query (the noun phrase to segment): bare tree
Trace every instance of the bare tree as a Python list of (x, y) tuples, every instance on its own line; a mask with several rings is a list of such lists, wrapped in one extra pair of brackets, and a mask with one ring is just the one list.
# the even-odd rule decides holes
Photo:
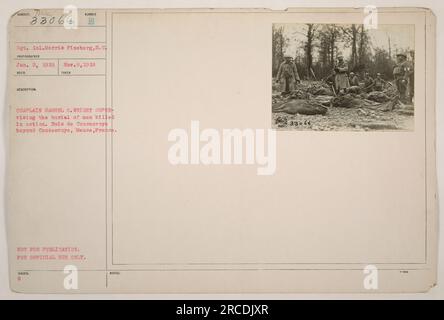
[(332, 67), (335, 63), (335, 54), (337, 51), (337, 42), (340, 40), (341, 36), (341, 28), (336, 25), (326, 25), (326, 30), (325, 30), (329, 43), (329, 55), (330, 53), (329, 62)]
[(283, 60), (285, 49), (287, 45), (288, 41), (289, 40), (285, 38), (284, 33), (284, 28), (283, 26), (277, 27), (273, 26), (272, 33), (272, 50), (273, 68), (272, 73), (273, 71), (273, 76), (275, 76), (279, 67), (279, 65)]
[(363, 24), (360, 26), (359, 39), (358, 57), (358, 61), (360, 65), (364, 65), (366, 61), (366, 54), (368, 51), (369, 39), (368, 34)]
[(317, 71), (324, 77), (331, 73), (333, 67), (335, 63), (335, 57), (337, 50), (337, 44), (341, 37), (342, 32), (340, 27), (335, 25), (319, 25), (319, 30), (316, 34), (316, 38), (318, 39), (319, 57), (320, 66)]
[(315, 79), (324, 79), (332, 75), (332, 73), (338, 51), (344, 49), (343, 54), (345, 59), (349, 61), (349, 70), (356, 72), (367, 71), (373, 75), (380, 72), (384, 79), (393, 79), (392, 71), (395, 63), (393, 55), (397, 53), (408, 53), (409, 48), (405, 47), (398, 47), (397, 43), (393, 41), (393, 35), (387, 35), (387, 43), (378, 48), (372, 44), (371, 35), (373, 31), (367, 30), (361, 25), (339, 25), (317, 24), (304, 24), (296, 28), (291, 28), (285, 31), (282, 25), (276, 25), (273, 29), (273, 76), (275, 76), (280, 63), (283, 61), (283, 55), (287, 50), (291, 42), (292, 48), (296, 49), (294, 53), (295, 62), (302, 78), (313, 78), (313, 74), (316, 74)]
[(392, 59), (391, 43), (391, 39), (389, 35), (388, 36), (388, 46), (389, 58)]
[(351, 47), (351, 51), (350, 64), (352, 68), (355, 68), (358, 62), (358, 52), (357, 48), (358, 38), (358, 30), (357, 25), (353, 24), (349, 27), (343, 27), (342, 30), (344, 38), (344, 39)]
[(307, 31), (306, 35), (307, 39), (305, 45), (305, 50), (307, 69), (307, 74), (310, 79), (312, 71), (313, 63), (313, 50), (315, 37), (316, 27), (314, 24), (307, 24)]

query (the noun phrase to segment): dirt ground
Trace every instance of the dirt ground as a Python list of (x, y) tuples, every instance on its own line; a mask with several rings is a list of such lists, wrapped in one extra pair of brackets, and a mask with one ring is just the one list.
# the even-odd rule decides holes
[[(272, 112), (272, 123), (274, 129), (281, 130), (306, 130), (329, 131), (372, 131), (379, 130), (383, 131), (402, 130), (413, 130), (414, 126), (413, 106), (398, 103), (390, 110), (379, 108), (378, 103), (374, 103), (370, 106), (365, 105), (349, 108), (335, 107), (330, 104), (323, 104), (327, 107), (327, 111), (325, 115), (316, 114), (318, 115), (289, 114), (282, 112)], [(273, 105), (277, 105), (289, 100), (292, 98), (282, 98), (277, 88), (273, 88)], [(314, 83), (303, 83), (301, 87), (303, 91)], [(306, 98), (311, 99), (316, 96), (310, 95)]]

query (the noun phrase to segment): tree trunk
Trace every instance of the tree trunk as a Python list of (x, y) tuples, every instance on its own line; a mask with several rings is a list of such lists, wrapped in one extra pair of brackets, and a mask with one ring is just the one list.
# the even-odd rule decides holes
[(355, 24), (353, 24), (351, 28), (352, 32), (352, 54), (351, 59), (352, 67), (353, 69), (356, 65), (357, 63), (357, 41), (358, 31)]
[(314, 33), (313, 24), (308, 24), (307, 35), (306, 50), (307, 72), (308, 78), (311, 78), (311, 72), (313, 61), (312, 51), (313, 49), (313, 39)]
[(363, 25), (361, 25), (360, 35), (359, 48), (358, 55), (359, 53), (358, 61), (359, 59), (359, 64), (362, 65), (365, 63), (364, 59), (365, 55), (365, 51), (367, 42), (367, 35), (365, 29)]
[(335, 59), (334, 52), (335, 54), (336, 37), (334, 29), (331, 33), (330, 44), (330, 63), (333, 67), (335, 64)]

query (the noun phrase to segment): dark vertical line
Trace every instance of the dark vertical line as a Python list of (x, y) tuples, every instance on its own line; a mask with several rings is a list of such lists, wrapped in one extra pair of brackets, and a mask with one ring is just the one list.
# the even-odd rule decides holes
[(113, 145), (114, 125), (113, 126), (114, 118), (114, 114), (113, 91), (114, 84), (113, 69), (113, 60), (114, 52), (113, 39), (114, 11), (111, 14), (111, 37), (110, 41), (111, 47), (111, 101), (111, 107), (113, 111), (113, 117), (111, 120), (111, 254), (112, 264), (114, 264), (114, 223), (113, 219), (114, 215), (114, 163), (113, 159), (114, 159)]
[(425, 132), (424, 136), (425, 150), (425, 262), (427, 265), (428, 259), (428, 213), (427, 206), (428, 202), (427, 191), (427, 96), (428, 92), (427, 87), (427, 13), (425, 10), (424, 15), (424, 24), (425, 43), (424, 41), (425, 63), (424, 73), (425, 77), (425, 107), (424, 111), (425, 125)]
[[(107, 173), (108, 171), (107, 160), (108, 162), (107, 156), (108, 152), (107, 147), (107, 137), (108, 133), (105, 131), (105, 265), (106, 283), (106, 287), (108, 287), (108, 185)], [(107, 83), (108, 71), (107, 73), (108, 65), (108, 51), (106, 48), (105, 55), (105, 109), (105, 113), (106, 121), (108, 121), (107, 102)], [(105, 40), (107, 43), (107, 23), (108, 25), (107, 16), (107, 11), (105, 11)]]

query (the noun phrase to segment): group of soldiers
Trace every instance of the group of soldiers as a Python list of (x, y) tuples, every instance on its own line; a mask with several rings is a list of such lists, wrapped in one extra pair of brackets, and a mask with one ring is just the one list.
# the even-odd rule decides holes
[(383, 79), (380, 73), (377, 73), (375, 78), (371, 77), (370, 73), (364, 71), (362, 79), (364, 84), (361, 87), (361, 82), (359, 76), (353, 72), (350, 72), (349, 76), (350, 78), (350, 86), (344, 89), (347, 91), (357, 93), (363, 92), (368, 93), (372, 91), (383, 91), (385, 87), (388, 82)]
[[(356, 93), (368, 93), (374, 91), (383, 91), (386, 85), (394, 85), (399, 93), (400, 100), (405, 103), (412, 103), (414, 95), (414, 51), (410, 52), (411, 59), (409, 60), (406, 54), (400, 53), (396, 55), (396, 64), (393, 69), (394, 84), (383, 79), (380, 73), (376, 73), (376, 77), (372, 77), (369, 72), (365, 71), (360, 75), (353, 72), (349, 72), (349, 68), (343, 57), (340, 54), (337, 58), (337, 62), (331, 75), (324, 80), (330, 84), (335, 94)], [(297, 84), (300, 83), (300, 78), (295, 64), (291, 56), (286, 55), (278, 70), (276, 81), (280, 85), (282, 95), (286, 95), (292, 92)]]

